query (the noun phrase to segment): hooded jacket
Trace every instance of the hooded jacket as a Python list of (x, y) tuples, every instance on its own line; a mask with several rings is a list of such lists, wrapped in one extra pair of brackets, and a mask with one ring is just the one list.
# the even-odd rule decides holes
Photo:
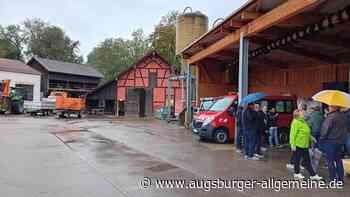
[(343, 144), (346, 138), (348, 129), (348, 125), (346, 116), (343, 112), (337, 111), (336, 112), (332, 112), (328, 114), (328, 115), (325, 119), (322, 126), (320, 140), (324, 142), (330, 142), (338, 144)]

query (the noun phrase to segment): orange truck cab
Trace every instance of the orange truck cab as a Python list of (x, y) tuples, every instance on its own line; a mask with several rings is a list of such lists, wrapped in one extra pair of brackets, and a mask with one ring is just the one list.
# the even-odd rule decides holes
[[(195, 120), (196, 124), (194, 129), (196, 129), (201, 140), (209, 140), (214, 141), (217, 143), (226, 143), (233, 140), (235, 136), (235, 113), (237, 109), (238, 105), (238, 94), (229, 94), (231, 95), (224, 96), (216, 100), (216, 102), (211, 106), (209, 110), (200, 113), (200, 114)], [(296, 107), (296, 98), (289, 96), (269, 96), (261, 101), (262, 105), (266, 106), (270, 109), (271, 107), (275, 107), (277, 112), (279, 113), (278, 124), (280, 131), (280, 137), (284, 143), (288, 140), (289, 132), (289, 127), (293, 117), (293, 112)]]

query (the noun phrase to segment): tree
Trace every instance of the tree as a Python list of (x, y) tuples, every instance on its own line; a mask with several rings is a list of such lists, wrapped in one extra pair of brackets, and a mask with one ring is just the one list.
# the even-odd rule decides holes
[(162, 17), (159, 23), (155, 27), (154, 31), (150, 36), (151, 45), (152, 49), (156, 50), (159, 54), (167, 60), (170, 64), (174, 66), (176, 70), (179, 70), (181, 65), (180, 58), (176, 56), (176, 20), (179, 14), (177, 11), (171, 11), (166, 15)]
[(110, 38), (105, 40), (92, 50), (89, 54), (87, 63), (95, 66), (97, 70), (101, 72), (105, 76), (105, 80), (110, 80), (114, 78), (121, 72), (133, 65), (137, 60), (144, 56), (149, 49), (149, 45), (143, 33), (142, 29), (138, 29), (132, 33), (132, 39), (128, 40), (120, 38)]
[(21, 60), (23, 57), (23, 48), (25, 44), (27, 38), (21, 26), (17, 25), (10, 25), (6, 27), (0, 27), (0, 53), (2, 57)]
[(67, 36), (63, 30), (59, 27), (51, 25), (45, 22), (40, 19), (33, 19), (31, 20), (26, 20), (24, 23), (25, 31), (28, 38), (27, 46), (27, 50), (26, 54), (31, 56), (36, 55), (40, 57), (45, 58), (62, 61), (77, 63), (82, 63), (83, 59), (79, 54), (79, 41), (74, 41)]

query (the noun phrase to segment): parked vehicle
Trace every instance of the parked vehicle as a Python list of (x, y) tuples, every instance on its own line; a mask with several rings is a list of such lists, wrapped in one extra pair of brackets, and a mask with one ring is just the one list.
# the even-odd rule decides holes
[(293, 113), (294, 111), (297, 107), (297, 98), (294, 96), (269, 96), (267, 97), (261, 101), (261, 105), (263, 106), (267, 106), (268, 110), (275, 106), (276, 111), (279, 115), (278, 116), (277, 123), (280, 143), (288, 143), (289, 139), (290, 125), (293, 119)]
[(49, 98), (42, 98), (41, 101), (37, 102), (33, 101), (25, 101), (24, 104), (25, 111), (33, 116), (41, 115), (44, 116), (48, 115), (56, 110), (56, 97), (52, 96), (47, 97)]
[[(233, 94), (226, 96), (222, 97), (215, 102), (207, 111), (201, 113), (196, 119), (196, 124), (200, 126), (198, 134), (201, 140), (211, 140), (217, 143), (226, 143), (233, 140), (235, 135), (235, 113), (237, 109), (238, 98), (238, 94)], [(296, 98), (291, 96), (269, 96), (262, 100), (262, 104), (270, 108), (274, 106), (279, 114), (278, 122), (278, 126), (280, 130), (280, 137), (282, 142), (287, 142), (289, 135), (289, 127), (291, 122), (293, 118), (293, 112), (296, 107)]]
[(19, 94), (18, 93), (18, 88), (11, 88), (10, 85), (10, 80), (3, 80), (2, 83), (2, 85), (0, 93), (0, 112), (1, 114), (8, 113), (16, 114), (20, 114), (24, 112), (24, 102), (23, 97)]
[(69, 97), (67, 92), (51, 92), (50, 96), (53, 97), (55, 97), (56, 103), (56, 113), (59, 118), (70, 117), (71, 115), (75, 115), (78, 117), (76, 118), (81, 118), (82, 111), (85, 109), (86, 105), (85, 98), (73, 98)]
[(215, 103), (218, 98), (219, 97), (208, 97), (206, 98), (201, 98), (200, 100), (200, 104), (198, 108), (194, 110), (194, 114), (193, 119), (191, 126), (192, 132), (196, 134), (198, 134), (200, 127), (201, 129), (202, 123), (201, 121), (197, 121), (197, 118), (204, 112), (208, 111), (213, 104)]

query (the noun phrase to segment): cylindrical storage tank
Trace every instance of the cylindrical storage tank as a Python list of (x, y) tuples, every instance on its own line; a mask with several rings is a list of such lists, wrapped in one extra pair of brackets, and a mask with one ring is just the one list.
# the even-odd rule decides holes
[[(178, 54), (190, 44), (208, 31), (208, 17), (199, 11), (194, 12), (193, 13), (191, 8), (187, 7), (182, 14), (178, 16), (176, 26), (176, 54)], [(185, 11), (190, 10), (190, 13)]]

